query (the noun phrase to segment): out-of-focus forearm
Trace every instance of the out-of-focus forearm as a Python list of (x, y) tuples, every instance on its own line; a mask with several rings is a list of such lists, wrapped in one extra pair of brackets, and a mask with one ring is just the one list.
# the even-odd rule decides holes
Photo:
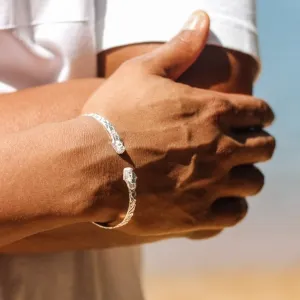
[(51, 84), (34, 88), (25, 89), (14, 93), (0, 94), (0, 135), (9, 133), (22, 131), (44, 123), (64, 121), (78, 116), (84, 104), (93, 92), (102, 84), (104, 80), (100, 78), (93, 78), (89, 79), (79, 79), (57, 84)]
[[(254, 58), (246, 54), (236, 51), (220, 47), (208, 45), (194, 64), (180, 77), (178, 81), (195, 87), (223, 92), (234, 93), (251, 94), (254, 80), (258, 69), (258, 65)], [(122, 62), (132, 57), (151, 51), (160, 45), (159, 43), (146, 43), (114, 48), (101, 53), (98, 57), (98, 64), (99, 76), (106, 77), (112, 74)]]

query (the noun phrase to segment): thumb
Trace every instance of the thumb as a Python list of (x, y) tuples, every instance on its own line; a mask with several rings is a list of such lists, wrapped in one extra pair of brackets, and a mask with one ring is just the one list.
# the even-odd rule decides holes
[(195, 11), (190, 17), (180, 32), (171, 40), (147, 55), (147, 60), (149, 60), (151, 73), (163, 76), (175, 80), (193, 64), (198, 57), (205, 46), (209, 31), (209, 26), (210, 24), (208, 15), (202, 11)]

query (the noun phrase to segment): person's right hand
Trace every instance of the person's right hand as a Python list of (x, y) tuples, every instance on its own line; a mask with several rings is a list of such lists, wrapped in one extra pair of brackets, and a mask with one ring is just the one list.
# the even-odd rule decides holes
[[(209, 28), (208, 16), (202, 12), (195, 12), (188, 26), (169, 42), (150, 53), (127, 61), (105, 82), (84, 106), (83, 113), (97, 113), (108, 119), (115, 127), (123, 140), (127, 150), (127, 163), (116, 155), (111, 148), (111, 159), (106, 160), (108, 174), (100, 179), (105, 192), (99, 194), (102, 205), (116, 208), (116, 219), (110, 225), (120, 222), (126, 209), (128, 201), (127, 189), (122, 182), (122, 167), (133, 164), (138, 177), (137, 198), (137, 207), (133, 218), (129, 224), (118, 230), (135, 235), (157, 235), (194, 231), (200, 229), (212, 229), (217, 230), (235, 224), (244, 217), (247, 207), (244, 197), (256, 194), (262, 188), (264, 180), (260, 171), (252, 164), (270, 159), (274, 151), (275, 143), (273, 137), (260, 129), (272, 123), (274, 117), (271, 109), (264, 101), (248, 96), (218, 93), (195, 88), (174, 82), (195, 61), (205, 44)], [(87, 218), (91, 221), (97, 221), (97, 205), (93, 202), (95, 206), (88, 209)], [(104, 130), (98, 123), (99, 130)]]

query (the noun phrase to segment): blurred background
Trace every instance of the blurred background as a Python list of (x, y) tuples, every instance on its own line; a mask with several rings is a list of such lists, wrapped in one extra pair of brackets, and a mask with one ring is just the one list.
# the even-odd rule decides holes
[(300, 89), (300, 32), (300, 0), (273, 1), (257, 0), (258, 26), (262, 64), (263, 68), (255, 87), (255, 95), (269, 101), (275, 110), (277, 121), (270, 130), (277, 138), (277, 150), (272, 162), (261, 166), (266, 176), (266, 186), (261, 194), (249, 200), (250, 209), (247, 218), (235, 228), (228, 229), (221, 235), (209, 240), (200, 241), (176, 240), (158, 243), (145, 247), (145, 283), (146, 295), (150, 299), (160, 300), (164, 299), (181, 300), (185, 299), (236, 300), (260, 299), (285, 300), (300, 299), (300, 132)]

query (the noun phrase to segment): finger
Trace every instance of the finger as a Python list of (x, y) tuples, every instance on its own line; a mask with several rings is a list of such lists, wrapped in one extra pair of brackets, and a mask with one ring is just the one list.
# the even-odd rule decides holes
[(231, 146), (235, 149), (231, 153), (230, 157), (228, 159), (228, 163), (234, 166), (245, 164), (253, 164), (266, 161), (272, 158), (275, 148), (276, 144), (275, 140), (271, 135), (264, 131), (258, 132), (252, 132), (245, 134), (232, 136), (234, 140), (235, 146)]
[(229, 197), (225, 198), (221, 198), (217, 200), (211, 205), (210, 212), (208, 216), (210, 228), (223, 228), (233, 226), (235, 225), (243, 219), (247, 213), (248, 207), (246, 200), (244, 198), (234, 197)]
[(218, 230), (235, 225), (241, 220), (245, 217), (248, 208), (247, 203), (245, 199), (240, 197), (222, 197), (214, 201), (210, 206), (205, 209), (201, 206), (201, 201), (198, 201), (198, 207), (194, 206), (187, 211), (190, 217), (190, 218), (187, 222), (189, 228), (188, 232), (193, 232), (197, 230)]
[(142, 59), (147, 62), (151, 72), (154, 74), (166, 77), (175, 80), (193, 64), (198, 57), (205, 46), (209, 31), (209, 17), (204, 11), (196, 11), (191, 16), (180, 32), (171, 40), (150, 53), (140, 57)]
[(240, 95), (228, 95), (228, 100), (232, 105), (232, 109), (228, 110), (228, 113), (224, 116), (225, 125), (229, 126), (232, 129), (239, 128), (254, 127), (258, 127), (263, 128), (270, 125), (274, 120), (274, 114), (270, 106), (264, 101), (250, 96)]
[(232, 196), (237, 197), (243, 197), (252, 196), (260, 192), (264, 184), (264, 177), (262, 173), (258, 169), (252, 165), (245, 165), (243, 166), (239, 166), (235, 167), (229, 172), (229, 176), (225, 180), (221, 181), (218, 188), (219, 192), (218, 197), (228, 197)]
[(265, 131), (258, 132), (251, 132), (246, 134), (240, 135), (224, 136), (219, 140), (219, 144), (215, 154), (219, 157), (219, 164), (222, 168), (226, 170), (230, 169), (235, 166), (253, 164), (266, 161), (272, 158), (275, 148), (276, 143), (274, 138)]

